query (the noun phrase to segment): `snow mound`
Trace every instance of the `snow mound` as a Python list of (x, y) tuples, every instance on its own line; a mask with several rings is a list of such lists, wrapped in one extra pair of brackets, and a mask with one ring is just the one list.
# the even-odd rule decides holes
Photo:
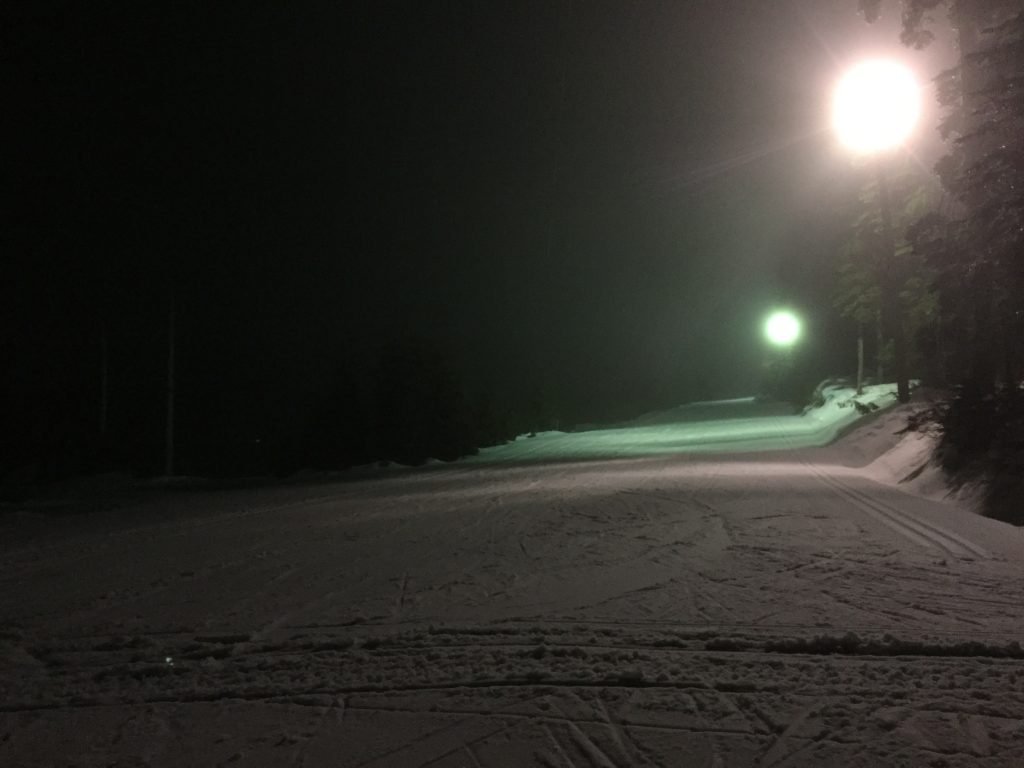
[[(904, 492), (937, 501), (953, 501), (965, 508), (980, 512), (985, 492), (984, 481), (957, 488), (951, 486), (936, 457), (936, 450), (939, 439), (938, 432), (904, 431), (898, 434), (894, 444), (863, 468), (862, 475), (880, 483), (897, 486)], [(894, 416), (905, 422), (907, 412), (901, 408)]]
[(895, 403), (895, 384), (869, 386), (859, 395), (850, 387), (831, 387), (824, 390), (821, 404), (794, 415), (790, 406), (776, 402), (761, 402), (751, 398), (687, 404), (667, 411), (645, 415), (631, 422), (582, 432), (568, 433), (554, 431), (519, 437), (511, 443), (482, 450), (479, 455), (465, 461), (477, 463), (529, 462), (641, 457), (685, 453), (725, 453), (769, 451), (826, 446), (863, 417)]

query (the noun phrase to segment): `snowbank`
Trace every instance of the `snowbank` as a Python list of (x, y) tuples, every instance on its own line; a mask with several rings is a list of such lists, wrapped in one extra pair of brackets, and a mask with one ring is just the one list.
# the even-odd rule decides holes
[(612, 427), (575, 433), (547, 432), (531, 437), (521, 436), (511, 443), (482, 450), (479, 455), (465, 461), (479, 463), (527, 462), (639, 457), (693, 452), (712, 453), (755, 452), (826, 446), (866, 414), (886, 407), (895, 403), (895, 385), (869, 386), (860, 396), (851, 388), (835, 387), (824, 390), (824, 403), (801, 414), (786, 413), (790, 408), (784, 404), (759, 402), (752, 398), (688, 404), (660, 413), (645, 415), (634, 421)]

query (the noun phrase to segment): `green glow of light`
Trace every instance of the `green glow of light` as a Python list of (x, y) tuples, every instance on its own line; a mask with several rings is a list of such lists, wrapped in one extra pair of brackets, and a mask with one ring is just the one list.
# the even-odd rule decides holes
[(785, 347), (790, 346), (798, 340), (801, 332), (800, 320), (790, 311), (776, 311), (771, 314), (765, 323), (764, 332), (768, 341), (774, 345)]

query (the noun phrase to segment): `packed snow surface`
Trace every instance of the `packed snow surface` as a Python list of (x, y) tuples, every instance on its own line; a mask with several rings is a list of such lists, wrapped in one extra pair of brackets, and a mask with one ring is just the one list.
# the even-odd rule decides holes
[[(21, 507), (0, 517), (0, 766), (564, 766), (1024, 766), (1024, 651), (1021, 647), (1024, 542), (1019, 531), (949, 503), (904, 492), (902, 480), (921, 477), (925, 453), (898, 434), (907, 406), (876, 412), (859, 424), (849, 393), (836, 390), (823, 407), (798, 417), (754, 400), (689, 406), (607, 430), (523, 438), (468, 461), (355, 481), (215, 491), (153, 491), (78, 515)], [(862, 399), (890, 406), (892, 395), (879, 389)]]

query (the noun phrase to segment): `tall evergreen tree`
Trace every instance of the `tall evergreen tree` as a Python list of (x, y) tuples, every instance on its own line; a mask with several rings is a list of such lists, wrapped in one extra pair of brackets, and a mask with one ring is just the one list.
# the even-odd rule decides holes
[[(1009, 384), (1017, 380), (1024, 306), (1024, 253), (1024, 31), (1024, 14), (1013, 0), (904, 0), (902, 42), (921, 49), (933, 40), (931, 13), (944, 5), (956, 34), (960, 59), (956, 66), (938, 76), (938, 98), (947, 111), (939, 129), (950, 144), (950, 152), (936, 167), (951, 204), (923, 218), (910, 232), (916, 250), (927, 254), (930, 264), (937, 270), (946, 313), (961, 329), (959, 355), (968, 361), (969, 383), (980, 395), (992, 391), (998, 378)], [(881, 0), (860, 0), (860, 7), (869, 21), (878, 18)]]
[[(1024, 486), (1019, 467), (1024, 459), (1024, 405), (1018, 395), (1024, 349), (1024, 11), (1017, 0), (903, 0), (903, 40), (907, 44), (922, 48), (932, 40), (929, 13), (943, 5), (956, 34), (960, 62), (937, 79), (939, 98), (946, 111), (940, 128), (951, 149), (936, 167), (947, 194), (947, 204), (922, 218), (908, 232), (908, 239), (936, 271), (939, 292), (938, 311), (942, 314), (948, 353), (962, 373), (960, 394), (950, 405), (943, 419), (943, 439), (940, 451), (946, 468), (969, 476), (983, 472), (990, 479), (986, 513), (1021, 524), (1020, 499)], [(859, 0), (869, 20), (878, 14), (880, 0)]]
[[(921, 372), (928, 357), (921, 353), (920, 344), (915, 343), (936, 319), (937, 300), (933, 287), (933, 276), (920, 251), (908, 238), (912, 224), (934, 207), (939, 195), (936, 180), (916, 172), (910, 163), (905, 163), (890, 179), (892, 228), (895, 241), (894, 253), (886, 253), (882, 233), (884, 225), (880, 211), (878, 183), (869, 183), (862, 188), (854, 211), (849, 214), (852, 221), (850, 233), (837, 269), (834, 304), (841, 315), (854, 321), (859, 328), (858, 358), (862, 358), (865, 332), (873, 337), (876, 376), (880, 381), (892, 361), (893, 349), (882, 326), (884, 281), (892, 280), (895, 284), (897, 310), (909, 341), (908, 357), (914, 371)], [(941, 369), (927, 370), (930, 378), (941, 377)]]

